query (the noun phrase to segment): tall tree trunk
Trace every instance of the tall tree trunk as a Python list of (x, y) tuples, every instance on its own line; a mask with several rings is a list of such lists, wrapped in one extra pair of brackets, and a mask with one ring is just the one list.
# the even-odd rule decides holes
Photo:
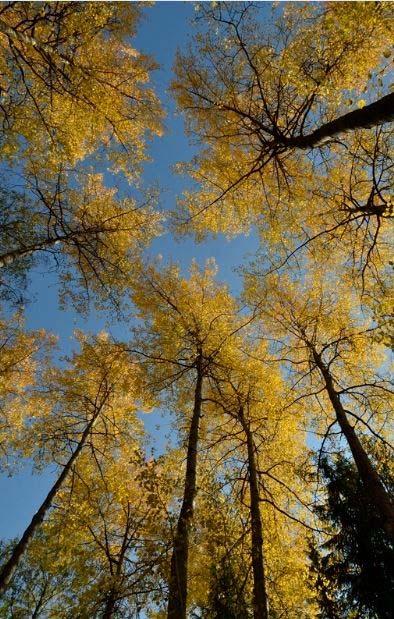
[(203, 376), (202, 359), (200, 354), (197, 360), (197, 376), (195, 389), (193, 413), (189, 432), (186, 467), (183, 501), (177, 524), (172, 555), (169, 588), (168, 608), (167, 615), (169, 619), (186, 619), (187, 585), (189, 538), (190, 526), (193, 518), (194, 502), (196, 491), (197, 451), (198, 445), (199, 425), (201, 416)]
[(360, 109), (354, 110), (339, 117), (334, 120), (323, 125), (308, 135), (294, 137), (283, 140), (284, 145), (304, 149), (314, 148), (344, 133), (357, 129), (374, 127), (394, 120), (394, 93), (391, 93), (372, 103)]
[(251, 529), (252, 560), (253, 578), (253, 607), (254, 619), (268, 619), (268, 604), (266, 590), (266, 584), (264, 567), (263, 544), (263, 530), (260, 509), (260, 499), (255, 456), (255, 448), (252, 434), (248, 423), (245, 418), (243, 408), (239, 410), (239, 418), (246, 437), (247, 444), (248, 466), (250, 497)]
[(104, 611), (102, 617), (102, 619), (112, 619), (116, 610), (117, 594), (115, 589), (111, 589), (107, 598)]
[(340, 397), (334, 386), (333, 379), (329, 370), (316, 350), (312, 350), (315, 362), (321, 373), (325, 382), (326, 389), (333, 407), (335, 411), (338, 423), (347, 441), (351, 451), (361, 480), (368, 492), (380, 515), (382, 526), (387, 533), (394, 538), (394, 507), (389, 495), (363, 447), (353, 427), (349, 422), (346, 412), (341, 402)]
[(5, 592), (12, 577), (23, 555), (26, 551), (35, 533), (40, 525), (43, 521), (52, 504), (54, 498), (68, 475), (86, 442), (90, 432), (98, 416), (99, 410), (93, 417), (85, 429), (75, 450), (65, 465), (59, 477), (52, 487), (20, 539), (16, 545), (10, 557), (0, 571), (0, 594)]

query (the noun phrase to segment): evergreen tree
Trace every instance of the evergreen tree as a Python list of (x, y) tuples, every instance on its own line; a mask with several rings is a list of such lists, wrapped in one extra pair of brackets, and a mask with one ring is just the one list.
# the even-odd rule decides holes
[[(316, 511), (322, 522), (333, 530), (329, 540), (311, 550), (312, 570), (315, 574), (320, 607), (319, 618), (324, 619), (343, 619), (353, 617), (368, 619), (389, 619), (392, 615), (392, 602), (394, 590), (393, 551), (392, 541), (379, 525), (379, 518), (376, 508), (369, 498), (353, 464), (341, 454), (333, 462), (326, 459), (322, 462), (323, 477), (327, 485), (327, 500), (317, 507)], [(392, 489), (393, 482), (387, 467), (380, 473), (386, 486)]]
[(242, 588), (242, 579), (239, 578), (234, 567), (229, 559), (224, 557), (219, 564), (212, 567), (212, 578), (211, 582), (207, 608), (203, 610), (202, 617), (205, 619), (247, 619), (251, 616), (249, 612)]

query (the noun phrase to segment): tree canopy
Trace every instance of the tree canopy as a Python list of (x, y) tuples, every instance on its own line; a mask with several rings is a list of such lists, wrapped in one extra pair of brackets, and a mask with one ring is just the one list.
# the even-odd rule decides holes
[[(327, 2), (313, 3), (207, 2), (176, 8), (169, 3), (55, 2), (0, 2), (0, 351), (0, 471), (16, 488), (20, 513), (5, 501), (4, 515), (15, 520), (15, 533), (0, 532), (0, 617), (7, 619), (128, 619), (389, 619), (391, 611), (394, 510), (392, 476), (392, 217), (392, 129), (394, 98), (390, 84), (393, 9), (388, 2)], [(23, 478), (33, 473), (45, 487), (33, 505), (24, 498)], [(175, 161), (165, 141), (172, 129), (183, 160)], [(180, 45), (170, 70), (161, 43)], [(190, 155), (181, 138), (175, 116), (180, 114), (191, 142)], [(183, 12), (189, 16), (187, 45), (180, 37)], [(163, 148), (150, 143), (164, 134)], [(206, 260), (206, 242), (216, 254)], [(249, 256), (241, 257), (250, 234)], [(227, 275), (235, 263), (238, 275)]]

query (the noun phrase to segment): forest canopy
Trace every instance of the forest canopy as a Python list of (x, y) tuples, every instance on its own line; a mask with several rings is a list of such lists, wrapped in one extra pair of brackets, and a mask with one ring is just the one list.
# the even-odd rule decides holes
[(0, 2), (0, 486), (4, 497), (0, 551), (0, 617), (7, 619), (132, 619), (389, 619), (392, 615), (394, 514), (392, 440), (393, 263), (392, 258), (393, 189), (392, 134), (394, 107), (392, 77), (393, 5), (389, 2), (182, 2)]

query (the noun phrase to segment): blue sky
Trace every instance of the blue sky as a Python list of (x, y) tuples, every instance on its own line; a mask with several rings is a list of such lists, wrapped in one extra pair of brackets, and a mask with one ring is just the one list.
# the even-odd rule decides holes
[[(145, 16), (134, 44), (140, 50), (153, 56), (161, 66), (152, 79), (167, 114), (165, 136), (152, 142), (150, 150), (152, 162), (146, 165), (144, 180), (146, 185), (158, 185), (160, 189), (160, 206), (165, 209), (173, 208), (177, 197), (187, 185), (187, 180), (173, 173), (172, 168), (176, 162), (189, 160), (194, 152), (185, 135), (182, 117), (177, 112), (168, 90), (172, 74), (172, 66), (177, 48), (184, 48), (193, 29), (190, 22), (194, 14), (194, 7), (192, 2), (159, 2), (145, 10)], [(56, 275), (37, 269), (33, 274), (29, 291), (34, 300), (27, 308), (26, 319), (28, 329), (44, 328), (58, 335), (60, 353), (69, 353), (73, 347), (72, 333), (77, 328), (95, 333), (106, 326), (109, 316), (92, 310), (86, 319), (71, 310), (61, 311), (58, 306)], [(170, 234), (166, 234), (155, 241), (151, 249), (151, 255), (161, 254), (165, 260), (178, 261), (186, 274), (192, 259), (196, 258), (201, 265), (208, 258), (214, 256), (219, 266), (219, 278), (227, 282), (235, 295), (240, 290), (240, 280), (234, 269), (241, 264), (244, 256), (257, 248), (255, 236), (237, 238), (228, 241), (222, 237), (208, 240), (198, 246), (190, 237), (176, 242)], [(4, 508), (0, 512), (0, 536), (4, 538), (20, 535), (49, 489), (52, 478), (51, 472), (47, 471), (40, 475), (32, 474), (30, 465), (26, 465), (14, 476), (0, 475), (0, 494)], [(169, 429), (170, 419), (161, 419), (159, 413), (145, 416), (147, 429), (151, 432), (159, 448), (164, 444), (165, 434)], [(110, 329), (118, 338), (128, 339), (128, 325), (112, 322)], [(127, 193), (127, 185), (121, 184), (122, 195)]]

